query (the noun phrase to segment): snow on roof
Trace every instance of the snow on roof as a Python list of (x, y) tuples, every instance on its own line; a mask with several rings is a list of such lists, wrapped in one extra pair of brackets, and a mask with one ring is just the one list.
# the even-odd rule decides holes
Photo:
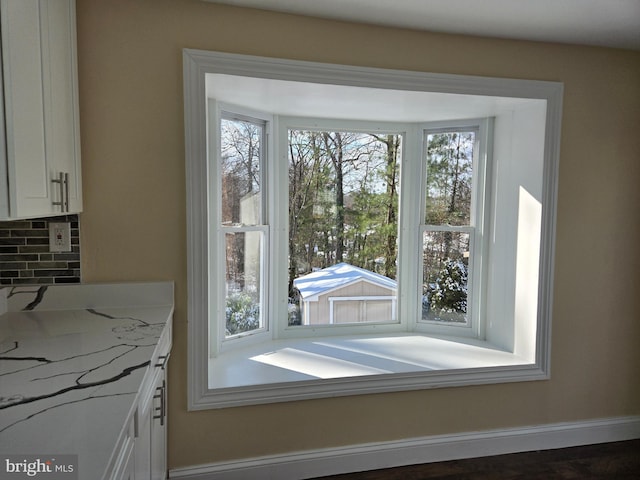
[(307, 300), (339, 287), (347, 285), (359, 280), (366, 280), (385, 287), (393, 289), (397, 289), (397, 282), (385, 276), (345, 263), (340, 263), (321, 270), (305, 275), (294, 280), (294, 285), (300, 292), (303, 299)]

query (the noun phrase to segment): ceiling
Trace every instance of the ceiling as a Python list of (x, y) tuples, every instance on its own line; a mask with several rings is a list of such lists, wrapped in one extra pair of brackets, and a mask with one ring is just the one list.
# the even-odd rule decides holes
[(490, 37), (552, 42), (640, 50), (640, 0), (205, 0), (211, 2), (325, 18), (438, 32)]

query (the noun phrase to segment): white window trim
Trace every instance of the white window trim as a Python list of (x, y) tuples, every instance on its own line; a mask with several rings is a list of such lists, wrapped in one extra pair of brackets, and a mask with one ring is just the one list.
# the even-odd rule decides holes
[[(563, 85), (555, 82), (503, 79), (402, 71), (304, 62), (185, 49), (183, 53), (185, 109), (185, 141), (187, 196), (188, 326), (188, 405), (190, 410), (333, 396), (408, 390), (460, 385), (468, 385), (544, 379), (549, 378), (554, 251), (558, 167)], [(211, 173), (207, 164), (207, 101), (205, 91), (205, 77), (208, 72), (298, 81), (417, 91), (539, 99), (547, 100), (542, 197), (542, 222), (539, 271), (538, 308), (534, 362), (520, 365), (458, 370), (434, 371), (400, 375), (390, 374), (359, 378), (257, 385), (233, 389), (209, 390), (208, 383), (209, 343), (208, 320), (214, 308), (209, 301), (211, 253), (209, 249), (208, 189)], [(401, 245), (400, 253), (410, 251)], [(417, 264), (413, 274), (419, 274)]]

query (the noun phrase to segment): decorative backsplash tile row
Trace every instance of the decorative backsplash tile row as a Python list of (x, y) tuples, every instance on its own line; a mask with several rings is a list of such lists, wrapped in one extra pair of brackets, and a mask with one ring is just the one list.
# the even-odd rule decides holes
[[(80, 283), (81, 279), (80, 264), (80, 233), (78, 215), (64, 216), (16, 221), (0, 221), (0, 285), (6, 285)], [(55, 253), (49, 251), (49, 222), (71, 222), (71, 252)]]

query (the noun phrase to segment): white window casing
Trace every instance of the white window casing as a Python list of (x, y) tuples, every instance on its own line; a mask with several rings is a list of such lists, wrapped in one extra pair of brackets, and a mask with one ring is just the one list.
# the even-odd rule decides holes
[[(550, 339), (556, 199), (562, 96), (561, 83), (434, 74), (313, 63), (184, 49), (185, 132), (187, 192), (189, 375), (189, 409), (201, 409), (319, 397), (540, 379), (549, 378)], [(293, 381), (286, 383), (261, 383), (235, 388), (209, 388), (209, 367), (212, 356), (223, 355), (237, 345), (299, 338), (320, 333), (286, 327), (287, 291), (287, 215), (275, 206), (287, 204), (287, 157), (280, 144), (288, 126), (303, 118), (302, 112), (265, 110), (257, 95), (253, 105), (225, 106), (241, 97), (211, 99), (208, 95), (209, 82), (228, 77), (247, 79), (341, 88), (378, 89), (382, 94), (421, 95), (452, 102), (451, 110), (437, 118), (384, 121), (317, 120), (317, 125), (348, 125), (363, 131), (372, 126), (403, 134), (398, 257), (397, 323), (374, 326), (378, 334), (400, 330), (408, 334), (471, 337), (513, 355), (513, 363), (485, 367), (383, 374), (345, 379)], [(424, 225), (424, 130), (464, 127), (477, 127), (481, 147), (474, 165), (473, 223), (468, 227), (450, 227), (471, 234), (473, 264), (469, 270), (471, 290), (470, 319), (465, 329), (419, 319), (422, 292), (416, 287), (421, 284), (421, 239), (424, 231), (449, 227)], [(264, 237), (262, 263), (266, 325), (253, 335), (225, 338), (224, 321), (209, 321), (224, 318), (223, 275), (219, 272), (225, 228), (218, 227), (220, 206), (214, 195), (221, 177), (214, 167), (219, 150), (213, 133), (224, 110), (268, 122), (267, 149), (262, 171), (266, 217), (261, 225), (233, 227), (241, 231), (261, 231)], [(480, 111), (464, 100), (466, 95), (485, 105)], [(352, 326), (342, 332), (356, 335), (365, 324)], [(471, 122), (464, 117), (486, 119)]]

